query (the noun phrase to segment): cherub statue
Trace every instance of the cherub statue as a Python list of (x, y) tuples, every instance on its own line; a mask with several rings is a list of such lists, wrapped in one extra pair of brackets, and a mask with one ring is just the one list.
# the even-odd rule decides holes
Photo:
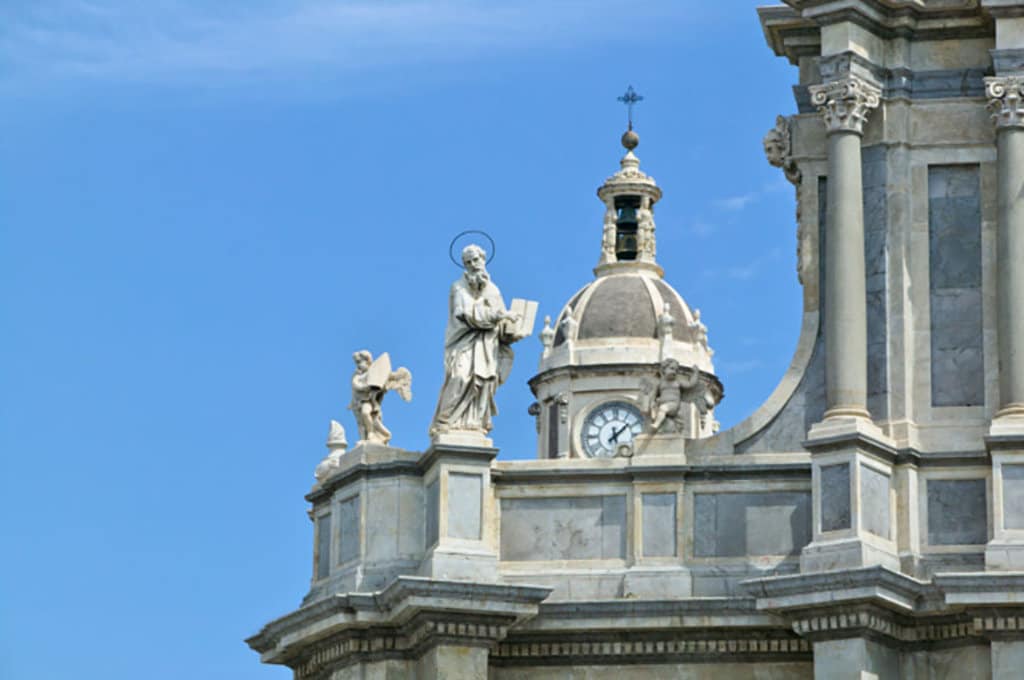
[[(696, 366), (682, 368), (676, 359), (667, 358), (661, 362), (660, 378), (656, 386), (647, 385), (649, 401), (648, 411), (651, 418), (651, 431), (656, 434), (665, 426), (667, 432), (684, 433), (686, 412), (682, 404), (693, 400), (688, 398), (690, 392), (701, 385), (700, 372)], [(685, 372), (685, 377), (680, 375)]]
[(360, 441), (376, 443), (387, 445), (391, 438), (391, 433), (382, 422), (381, 404), (384, 396), (388, 391), (396, 390), (405, 401), (411, 401), (411, 373), (403, 366), (392, 372), (389, 355), (385, 352), (374, 360), (369, 351), (361, 350), (352, 354), (356, 369), (352, 379), (352, 400), (349, 407), (353, 412), (357, 423)]

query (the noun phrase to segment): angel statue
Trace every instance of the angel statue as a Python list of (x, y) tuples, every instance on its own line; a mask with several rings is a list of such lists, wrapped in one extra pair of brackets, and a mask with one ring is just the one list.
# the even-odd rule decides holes
[(394, 390), (407, 402), (411, 400), (411, 373), (403, 366), (392, 372), (389, 354), (385, 352), (374, 359), (369, 351), (361, 350), (352, 354), (356, 369), (352, 379), (352, 400), (349, 407), (353, 412), (357, 423), (360, 441), (387, 445), (391, 438), (391, 433), (382, 422), (381, 404), (384, 396), (388, 391)]
[(700, 407), (705, 404), (703, 383), (700, 377), (700, 371), (696, 366), (682, 367), (676, 359), (667, 358), (661, 362), (659, 382), (655, 385), (645, 384), (643, 389), (648, 398), (647, 410), (651, 419), (651, 431), (656, 434), (664, 427), (666, 432), (685, 433), (686, 429), (685, 423), (687, 410), (682, 407), (684, 403), (695, 402), (703, 417), (708, 409)]

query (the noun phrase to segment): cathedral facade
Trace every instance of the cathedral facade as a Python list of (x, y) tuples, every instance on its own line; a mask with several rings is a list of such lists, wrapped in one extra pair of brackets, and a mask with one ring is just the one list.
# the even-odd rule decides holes
[[(360, 438), (351, 448), (335, 423), (308, 499), (314, 532), (311, 587), (299, 607), (246, 640), (264, 662), (289, 666), (297, 680), (436, 678), (493, 680), (638, 678), (857, 679), (1024, 678), (1024, 0), (788, 0), (758, 10), (769, 49), (795, 66), (796, 114), (778, 118), (764, 140), (766, 156), (794, 186), (797, 205), (797, 273), (803, 286), (803, 325), (792, 363), (767, 401), (739, 425), (720, 431), (714, 412), (726, 389), (716, 375), (707, 327), (668, 281), (657, 260), (655, 211), (662, 189), (640, 167), (637, 132), (626, 131), (619, 169), (597, 189), (604, 210), (595, 275), (533, 334), (535, 302), (505, 299), (486, 273), (486, 252), (467, 248), (461, 253), (466, 275), (452, 286), (443, 391), (425, 452), (392, 448), (380, 401), (388, 389), (407, 394), (411, 375), (382, 356), (357, 353), (352, 405)], [(506, 347), (534, 334), (544, 344), (538, 372), (530, 381), (537, 434), (537, 460), (500, 462), (488, 436), (493, 395), (507, 376)]]

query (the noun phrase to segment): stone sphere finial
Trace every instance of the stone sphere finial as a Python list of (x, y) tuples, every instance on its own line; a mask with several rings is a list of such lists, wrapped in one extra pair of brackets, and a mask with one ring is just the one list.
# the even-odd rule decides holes
[(631, 127), (622, 135), (621, 142), (622, 146), (628, 150), (631, 151), (637, 147), (639, 143), (639, 136)]

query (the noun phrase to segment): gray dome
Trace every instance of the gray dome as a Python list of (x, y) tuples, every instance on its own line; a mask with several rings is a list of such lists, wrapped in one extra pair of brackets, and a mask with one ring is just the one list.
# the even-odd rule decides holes
[(566, 329), (563, 322), (570, 314), (578, 327), (576, 338), (582, 341), (590, 339), (619, 337), (642, 338), (658, 338), (657, 319), (666, 303), (677, 323), (686, 324), (692, 321), (692, 316), (679, 294), (661, 279), (640, 272), (630, 272), (599, 277), (576, 293), (559, 315), (554, 346), (562, 345), (566, 339)]

